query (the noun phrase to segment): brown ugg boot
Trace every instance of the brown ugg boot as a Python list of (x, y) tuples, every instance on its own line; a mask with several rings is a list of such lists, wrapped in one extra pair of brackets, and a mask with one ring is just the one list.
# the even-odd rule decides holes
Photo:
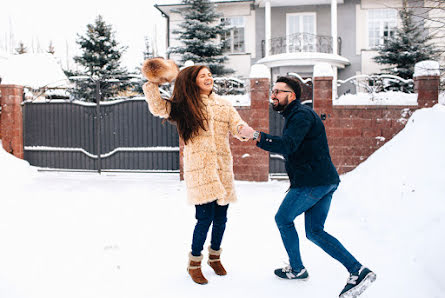
[(197, 257), (192, 255), (193, 254), (189, 253), (189, 264), (187, 270), (191, 277), (193, 281), (199, 284), (206, 284), (208, 283), (207, 279), (203, 276), (201, 269), (201, 262), (203, 258), (203, 256), (201, 255)]
[(208, 249), (209, 251), (209, 257), (208, 264), (212, 267), (216, 274), (222, 276), (227, 274), (226, 270), (225, 269), (221, 263), (220, 258), (220, 256), (222, 251), (221, 247), (218, 251), (213, 250), (210, 246)]

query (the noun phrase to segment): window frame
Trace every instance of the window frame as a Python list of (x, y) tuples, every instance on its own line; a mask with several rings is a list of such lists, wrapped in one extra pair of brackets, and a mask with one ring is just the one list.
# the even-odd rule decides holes
[[(313, 32), (306, 32), (301, 30), (298, 32), (293, 32), (296, 33), (304, 33), (313, 34), (315, 37), (317, 34), (317, 13), (315, 12), (299, 12), (297, 13), (286, 13), (286, 52), (289, 53), (290, 51), (290, 41), (288, 41), (288, 39), (291, 33), (290, 32), (290, 18), (294, 16), (299, 16), (299, 24), (300, 28), (304, 28), (304, 16), (309, 16), (313, 17)], [(314, 52), (315, 49), (316, 39), (309, 43), (309, 44), (314, 50), (308, 52)], [(306, 44), (302, 43), (302, 48), (304, 48)]]
[[(229, 25), (230, 31), (228, 37), (230, 41), (229, 43), (229, 47), (225, 49), (226, 53), (233, 54), (245, 54), (246, 52), (246, 20), (245, 16), (225, 16), (221, 19), (225, 21), (229, 21)], [(235, 29), (238, 30), (242, 29), (243, 33), (242, 45), (242, 49), (236, 51), (235, 48)], [(232, 24), (232, 19), (242, 20), (239, 24), (233, 25)], [(227, 36), (224, 37), (227, 38)]]
[[(368, 9), (366, 15), (366, 45), (368, 49), (375, 49), (379, 46), (383, 44), (385, 35), (385, 25), (388, 24), (394, 23), (394, 27), (388, 27), (389, 36), (393, 36), (396, 31), (398, 27), (398, 16), (397, 9), (387, 8), (377, 8), (375, 9)], [(378, 43), (374, 45), (371, 43), (370, 36), (370, 31), (371, 27), (370, 25), (371, 21), (378, 23)], [(395, 18), (393, 20), (389, 18), (384, 17), (376, 18), (372, 20), (370, 18), (370, 13), (371, 11), (375, 12), (379, 10), (380, 11), (391, 11), (394, 15)]]

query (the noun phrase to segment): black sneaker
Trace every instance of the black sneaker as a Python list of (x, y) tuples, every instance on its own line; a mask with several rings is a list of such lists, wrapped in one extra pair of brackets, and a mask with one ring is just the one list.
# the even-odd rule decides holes
[(307, 270), (304, 268), (300, 271), (298, 272), (294, 271), (291, 266), (286, 266), (286, 267), (278, 269), (277, 269), (273, 272), (279, 277), (285, 279), (290, 279), (307, 280), (309, 277)]
[(348, 280), (346, 285), (338, 297), (343, 298), (349, 297), (354, 298), (358, 296), (365, 291), (370, 284), (376, 280), (376, 274), (367, 268), (362, 266), (357, 274), (351, 274)]

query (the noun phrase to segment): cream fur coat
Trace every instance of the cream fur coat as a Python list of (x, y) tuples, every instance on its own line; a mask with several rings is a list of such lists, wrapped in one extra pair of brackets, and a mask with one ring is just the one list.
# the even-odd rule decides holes
[[(188, 141), (184, 148), (183, 154), (184, 170), (184, 179), (186, 183), (188, 200), (193, 204), (198, 205), (203, 204), (217, 200), (218, 205), (226, 205), (237, 200), (234, 186), (233, 161), (229, 141), (229, 133), (241, 140), (243, 140), (238, 134), (239, 127), (246, 124), (241, 118), (236, 110), (229, 101), (213, 93), (209, 96), (201, 95), (201, 99), (205, 105), (208, 122), (208, 126), (206, 130), (200, 130), (199, 134)], [(149, 109), (152, 114), (164, 118), (168, 118), (170, 111), (170, 102), (163, 100), (160, 96), (158, 85), (153, 83), (147, 82), (143, 87), (144, 92)]]

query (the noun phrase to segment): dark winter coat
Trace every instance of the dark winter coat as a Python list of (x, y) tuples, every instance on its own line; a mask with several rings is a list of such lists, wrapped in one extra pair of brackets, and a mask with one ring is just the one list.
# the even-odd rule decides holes
[(267, 151), (282, 154), (285, 159), (285, 165), (290, 181), (290, 187), (316, 186), (340, 183), (340, 179), (330, 157), (326, 133), (325, 128), (319, 116), (310, 108), (300, 103), (299, 100), (293, 100), (286, 108), (281, 115), (285, 117), (285, 122), (282, 136), (273, 136), (267, 133), (261, 132), (261, 140), (257, 142), (257, 146)]

